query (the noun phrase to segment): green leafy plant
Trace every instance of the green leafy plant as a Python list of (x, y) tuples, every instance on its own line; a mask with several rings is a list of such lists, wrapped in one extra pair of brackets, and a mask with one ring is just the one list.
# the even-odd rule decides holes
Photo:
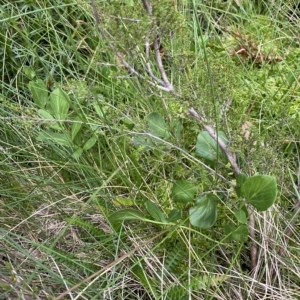
[[(60, 87), (56, 87), (53, 91), (49, 92), (45, 84), (42, 80), (38, 79), (35, 81), (30, 81), (28, 87), (32, 95), (32, 98), (35, 104), (39, 107), (38, 114), (44, 121), (48, 129), (40, 130), (36, 140), (43, 141), (51, 140), (59, 145), (70, 147), (72, 150), (72, 157), (77, 159), (82, 155), (83, 151), (88, 151), (97, 143), (98, 137), (95, 132), (87, 139), (83, 139), (83, 134), (86, 130), (84, 128), (84, 120), (83, 115), (78, 112), (76, 102), (72, 102), (68, 94)], [(67, 124), (71, 120), (71, 125)], [(103, 117), (104, 112), (101, 113)], [(70, 111), (72, 109), (72, 114)]]
[[(174, 181), (171, 197), (174, 202), (181, 205), (185, 205), (184, 209), (179, 209), (178, 218), (171, 218), (167, 219), (161, 209), (154, 203), (146, 200), (145, 207), (150, 216), (156, 221), (163, 224), (173, 224), (175, 220), (179, 220), (180, 214), (185, 219), (188, 208), (188, 218), (191, 225), (200, 228), (210, 228), (217, 222), (217, 207), (220, 202), (220, 197), (212, 191), (204, 191), (194, 200), (198, 188), (196, 184), (187, 180)], [(232, 238), (241, 241), (246, 241), (245, 234), (248, 235), (248, 230), (246, 226), (248, 215), (246, 205), (250, 205), (259, 211), (264, 211), (273, 205), (277, 195), (277, 185), (276, 180), (273, 176), (265, 175), (256, 175), (248, 177), (238, 171), (236, 178), (236, 193), (237, 199), (234, 204), (238, 209), (234, 211), (234, 215), (238, 223), (237, 227), (225, 226), (225, 233), (231, 235)], [(207, 161), (214, 163), (226, 162), (228, 155), (223, 149), (228, 145), (228, 140), (225, 134), (221, 131), (217, 132), (217, 137), (223, 142), (221, 150), (221, 144), (210, 135), (208, 131), (203, 131), (198, 134), (196, 146), (196, 155)], [(163, 140), (170, 137), (168, 127), (162, 117), (156, 112), (148, 115), (147, 119), (150, 132)], [(116, 212), (110, 218), (111, 222), (127, 220), (144, 220), (139, 211), (129, 209)]]
[(185, 203), (189, 202), (193, 200), (195, 195), (197, 191), (197, 186), (196, 186), (192, 183), (186, 180), (179, 180), (174, 183), (172, 193), (172, 199), (176, 202)]

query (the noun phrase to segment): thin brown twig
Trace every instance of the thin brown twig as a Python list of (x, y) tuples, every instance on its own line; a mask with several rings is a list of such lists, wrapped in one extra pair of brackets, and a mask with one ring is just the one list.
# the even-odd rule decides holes
[[(147, 80), (145, 76), (141, 74), (131, 65), (125, 60), (121, 52), (117, 51), (116, 47), (109, 40), (105, 32), (101, 26), (100, 18), (96, 6), (95, 1), (91, 0), (91, 5), (93, 9), (93, 12), (98, 30), (103, 39), (107, 41), (109, 46), (115, 54), (117, 58), (126, 69), (132, 74), (139, 78), (147, 81), (151, 85), (161, 90), (175, 94), (173, 85), (169, 81), (164, 68), (162, 62), (159, 49), (160, 49), (159, 38), (156, 32), (154, 34), (154, 49), (156, 61), (162, 80), (155, 76), (148, 61), (146, 63), (147, 70), (148, 74), (152, 79), (154, 81)], [(145, 9), (148, 15), (152, 18), (152, 4), (147, 0), (142, 0)], [(147, 60), (149, 59), (149, 37), (146, 41), (146, 54)]]
[[(258, 252), (257, 245), (255, 241), (255, 221), (254, 216), (252, 211), (250, 214), (249, 212), (249, 234), (252, 240), (252, 242), (250, 248), (251, 266), (251, 270), (255, 270), (257, 266), (257, 262)], [(250, 210), (249, 206), (248, 208), (248, 212)]]
[(142, 0), (142, 2), (144, 6), (145, 9), (150, 16), (152, 16), (152, 4), (147, 0)]
[(159, 39), (157, 35), (155, 35), (154, 40), (154, 48), (156, 59), (157, 64), (163, 81), (166, 87), (167, 87), (171, 90), (173, 90), (173, 88), (167, 77), (167, 76), (162, 63), (162, 59), (160, 53), (160, 48)]
[(146, 60), (146, 64), (147, 70), (150, 76), (151, 77), (160, 84), (163, 85), (164, 85), (164, 82), (162, 80), (155, 76), (151, 68), (150, 61), (150, 48), (149, 35), (147, 34), (145, 38), (145, 46)]
[[(166, 87), (171, 91), (173, 90), (172, 84), (169, 81), (162, 63), (162, 60), (160, 52), (160, 40), (158, 35), (156, 31), (154, 34), (154, 40), (153, 42), (156, 61), (162, 80), (158, 79), (153, 73), (151, 69), (150, 64), (148, 64), (148, 71), (150, 76), (155, 80)], [(151, 18), (153, 19), (152, 10), (152, 4), (147, 0), (142, 0), (144, 6), (146, 11)], [(155, 28), (157, 31), (157, 25), (155, 22)], [(149, 46), (149, 39), (148, 41), (148, 48)], [(148, 49), (148, 53), (149, 55), (149, 51)]]
[[(155, 31), (154, 36), (154, 43), (153, 41), (154, 46), (154, 50), (157, 64), (163, 81), (164, 85), (170, 89), (174, 89), (169, 81), (162, 63), (162, 61), (160, 53), (160, 46), (159, 37), (157, 33)], [(153, 17), (152, 12), (152, 4), (147, 0), (142, 0), (144, 6), (148, 14), (151, 18)], [(157, 27), (157, 24), (155, 24), (155, 27)]]

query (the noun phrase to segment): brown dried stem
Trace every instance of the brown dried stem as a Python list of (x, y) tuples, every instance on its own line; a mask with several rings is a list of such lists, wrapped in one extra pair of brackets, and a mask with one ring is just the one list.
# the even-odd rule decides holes
[[(93, 12), (98, 30), (103, 39), (107, 41), (109, 46), (115, 54), (117, 58), (126, 69), (132, 74), (139, 78), (147, 81), (151, 85), (161, 90), (175, 94), (173, 86), (169, 81), (164, 68), (161, 57), (160, 52), (160, 40), (158, 34), (154, 31), (154, 38), (153, 43), (156, 62), (162, 79), (160, 79), (156, 76), (154, 74), (151, 68), (149, 60), (149, 50), (150, 48), (149, 37), (147, 34), (145, 43), (146, 59), (147, 59), (146, 66), (148, 74), (152, 79), (152, 81), (146, 79), (144, 75), (140, 74), (132, 65), (125, 60), (121, 52), (117, 51), (116, 47), (109, 40), (105, 32), (101, 26), (100, 18), (96, 6), (95, 1), (91, 0), (91, 5), (93, 9)], [(152, 4), (147, 0), (142, 0), (145, 9), (147, 13), (153, 21), (152, 8)], [(154, 23), (156, 30), (158, 25)]]
[(53, 299), (54, 300), (58, 300), (69, 294), (73, 291), (80, 287), (81, 285), (90, 281), (96, 277), (104, 275), (106, 273), (127, 258), (131, 256), (138, 250), (144, 247), (159, 237), (170, 231), (170, 229), (166, 229), (153, 237), (143, 242), (138, 246), (134, 248), (127, 253), (121, 256), (115, 260), (91, 275), (87, 277), (83, 280), (69, 289), (62, 293), (58, 296)]

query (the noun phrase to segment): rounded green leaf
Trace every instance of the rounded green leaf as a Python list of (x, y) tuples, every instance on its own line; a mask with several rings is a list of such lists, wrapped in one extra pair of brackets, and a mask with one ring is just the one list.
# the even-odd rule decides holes
[(163, 138), (167, 138), (170, 136), (170, 132), (169, 132), (166, 124), (164, 120), (159, 113), (155, 112), (149, 113), (146, 117), (151, 134), (152, 133), (158, 137)]
[(168, 218), (167, 221), (170, 222), (170, 223), (175, 222), (180, 219), (182, 218), (182, 210), (173, 210), (168, 214)]
[(277, 192), (277, 185), (276, 180), (273, 176), (265, 175), (254, 175), (256, 176), (249, 177), (244, 183), (241, 188), (242, 195), (246, 200), (250, 204), (255, 207), (259, 211), (263, 211), (268, 209), (274, 202), (276, 198)]
[(72, 156), (74, 159), (78, 159), (82, 154), (83, 153), (83, 149), (81, 147), (77, 148), (73, 153)]
[(236, 178), (236, 182), (238, 186), (242, 186), (247, 179), (248, 178), (246, 174), (242, 173), (238, 174)]
[(122, 121), (125, 126), (130, 130), (131, 130), (133, 129), (135, 125), (132, 120), (131, 120), (128, 118), (123, 118)]
[(224, 232), (227, 237), (228, 240), (233, 240), (235, 241), (244, 243), (245, 242), (248, 240), (249, 232), (248, 228), (247, 226), (243, 224), (237, 227), (234, 226), (229, 224), (226, 224), (223, 229), (224, 229)]
[(80, 116), (76, 116), (74, 120), (79, 122), (75, 122), (72, 124), (71, 133), (71, 139), (74, 140), (74, 139), (80, 130), (83, 124)]
[(234, 211), (235, 218), (236, 218), (238, 222), (243, 224), (247, 224), (247, 218), (246, 214), (244, 210), (238, 210)]
[(196, 202), (198, 204), (194, 207), (191, 207), (189, 211), (189, 215), (190, 223), (194, 226), (201, 228), (208, 228), (212, 226), (213, 226), (216, 221), (217, 217), (217, 206), (218, 202), (219, 202), (217, 197), (213, 195), (206, 195), (198, 198)]
[(63, 133), (58, 133), (50, 131), (49, 131), (44, 130), (40, 131), (37, 137), (37, 140), (46, 142), (49, 140), (51, 140), (58, 144), (62, 146), (72, 146), (69, 136)]
[[(222, 149), (218, 146), (217, 142), (213, 139), (207, 131), (203, 131), (198, 134), (197, 138), (196, 149), (196, 155), (202, 158), (212, 162), (216, 161), (218, 157), (222, 159), (222, 160), (226, 160), (226, 157)], [(220, 131), (218, 131), (218, 137), (226, 144), (228, 144), (228, 140), (224, 132)]]
[(241, 225), (238, 227), (232, 232), (231, 237), (233, 240), (244, 243), (245, 242), (248, 240), (249, 232), (248, 227), (245, 225)]
[(193, 201), (194, 198), (197, 191), (197, 186), (190, 182), (185, 180), (179, 180), (174, 183), (172, 193), (172, 197), (175, 202), (187, 203), (188, 202)]
[(67, 117), (70, 105), (70, 101), (69, 97), (66, 92), (65, 92), (60, 88), (56, 88), (50, 95), (50, 105), (56, 118), (60, 120), (62, 120), (66, 118)]
[(51, 128), (56, 130), (60, 130), (63, 128), (56, 122), (52, 122), (55, 120), (53, 116), (47, 111), (42, 109), (39, 109), (38, 112), (39, 116), (44, 119), (50, 121), (46, 124)]
[(23, 70), (26, 76), (27, 77), (31, 80), (35, 78), (36, 77), (36, 73), (31, 67), (27, 66), (23, 66)]
[(97, 135), (93, 135), (90, 139), (87, 140), (83, 147), (83, 150), (87, 151), (88, 150), (92, 148), (98, 140), (98, 136)]
[(242, 205), (240, 208), (240, 210), (244, 211), (244, 212), (246, 216), (247, 219), (249, 217), (249, 213), (247, 208), (246, 205)]
[(38, 107), (43, 109), (46, 105), (48, 101), (48, 90), (45, 83), (40, 79), (39, 79), (35, 81), (30, 81), (28, 87), (32, 95), (33, 100), (36, 105), (38, 105)]
[(241, 187), (247, 179), (248, 178), (245, 174), (241, 173), (237, 175), (236, 180), (236, 185), (235, 189), (238, 196), (239, 197), (240, 197), (242, 193), (241, 192)]

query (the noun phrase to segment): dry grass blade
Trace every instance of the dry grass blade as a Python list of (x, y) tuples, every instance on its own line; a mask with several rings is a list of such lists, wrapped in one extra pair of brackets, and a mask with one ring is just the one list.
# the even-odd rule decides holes
[(133, 249), (127, 253), (123, 255), (114, 261), (98, 271), (88, 277), (82, 281), (66, 291), (57, 297), (56, 297), (52, 300), (58, 300), (69, 294), (71, 292), (75, 290), (83, 284), (88, 282), (94, 278), (98, 276), (100, 276), (104, 274), (124, 260), (129, 257), (137, 251), (153, 241), (159, 237), (170, 231), (170, 229), (168, 229), (163, 231), (151, 238), (142, 243), (137, 247)]

